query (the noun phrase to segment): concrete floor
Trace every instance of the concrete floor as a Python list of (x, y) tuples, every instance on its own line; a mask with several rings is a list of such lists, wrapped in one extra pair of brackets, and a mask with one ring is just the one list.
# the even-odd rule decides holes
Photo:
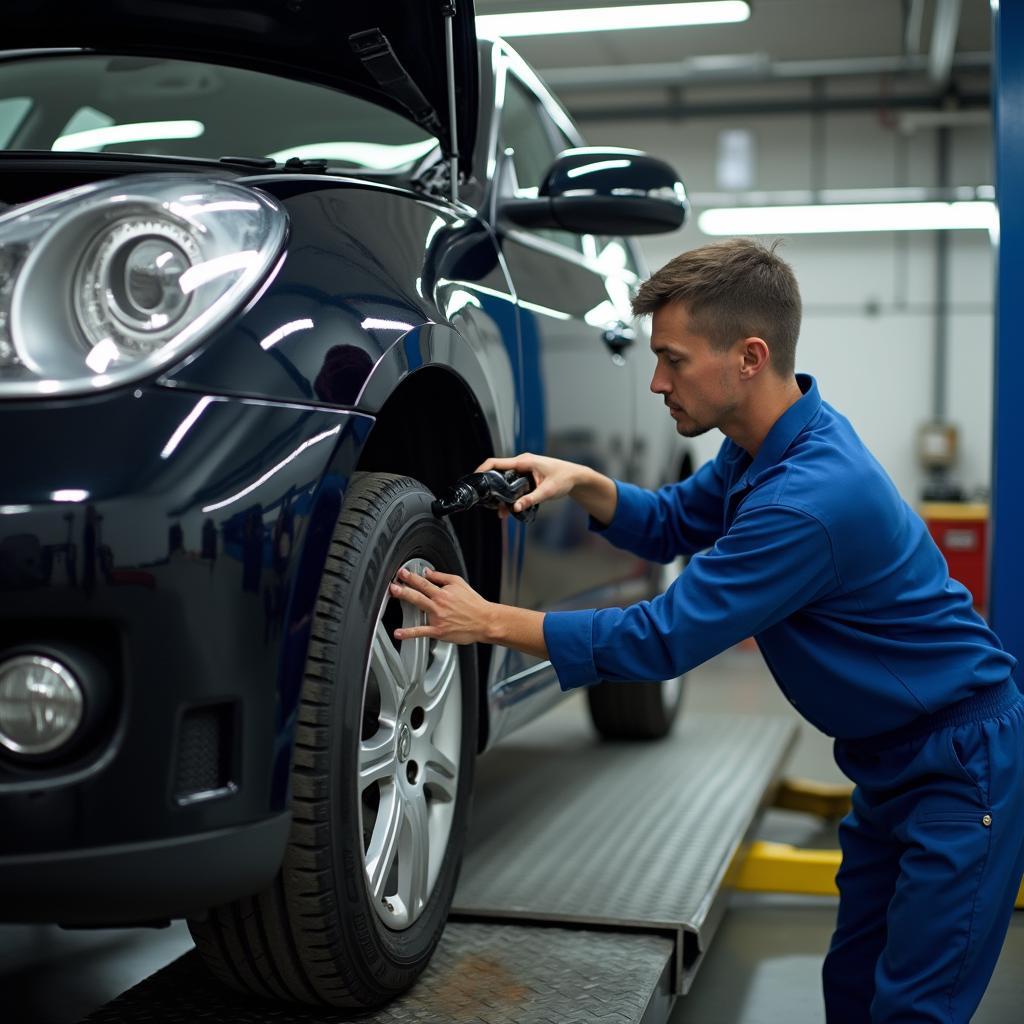
[[(810, 1024), (824, 1019), (818, 974), (834, 921), (834, 899), (736, 894), (689, 995), (677, 1003), (670, 1024)], [(179, 923), (161, 931), (66, 932), (50, 927), (0, 927), (0, 1019), (11, 1024), (72, 1024), (192, 947), (185, 925)], [(686, 709), (791, 716), (795, 713), (777, 691), (756, 651), (737, 649), (718, 657), (689, 676)], [(1024, 992), (1024, 912), (1016, 915), (991, 984), (974, 1024), (1014, 1024), (1022, 1019)], [(834, 830), (796, 813), (773, 811), (766, 815), (759, 834), (764, 839), (828, 848), (836, 846)], [(826, 781), (843, 781), (832, 760), (830, 740), (804, 726), (786, 774)], [(554, 714), (585, 714), (580, 696), (575, 696)]]

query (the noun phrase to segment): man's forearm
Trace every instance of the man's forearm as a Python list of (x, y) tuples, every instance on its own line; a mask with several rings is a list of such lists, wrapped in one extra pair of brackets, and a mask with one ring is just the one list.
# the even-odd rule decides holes
[(508, 647), (547, 660), (548, 654), (543, 631), (544, 613), (500, 604), (492, 604), (487, 629), (486, 642)]
[(617, 504), (617, 489), (612, 479), (590, 468), (584, 468), (579, 481), (571, 489), (570, 496), (580, 504), (592, 517), (606, 526), (610, 524), (614, 517)]

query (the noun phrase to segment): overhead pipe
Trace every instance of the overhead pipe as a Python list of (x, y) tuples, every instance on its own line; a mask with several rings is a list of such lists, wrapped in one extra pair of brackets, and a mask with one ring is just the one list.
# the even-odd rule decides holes
[[(877, 111), (882, 103), (888, 110), (934, 110), (942, 100), (934, 94), (898, 96), (885, 96), (884, 101), (877, 94), (857, 97), (844, 96), (812, 97), (765, 101), (755, 100), (706, 103), (692, 103), (680, 100), (655, 102), (647, 101), (638, 104), (598, 105), (591, 107), (571, 105), (570, 109), (575, 121), (635, 119), (710, 118), (801, 114), (819, 111), (838, 113)], [(961, 94), (957, 101), (960, 109), (988, 109), (991, 96), (986, 92)]]
[(944, 88), (948, 84), (952, 68), (956, 41), (961, 13), (961, 0), (937, 0), (933, 24), (931, 44), (928, 59), (928, 76), (934, 84)]
[(905, 52), (909, 54), (917, 54), (921, 48), (921, 39), (922, 35), (925, 0), (910, 0), (906, 18), (904, 45)]
[[(766, 81), (788, 81), (821, 78), (926, 75), (931, 67), (932, 57), (923, 55), (830, 59), (772, 61), (767, 54), (693, 56), (680, 61), (610, 66), (551, 68), (539, 71), (542, 78), (556, 93), (633, 88), (664, 87), (705, 83), (732, 84)], [(959, 71), (990, 70), (992, 55), (983, 51), (950, 55), (950, 67)]]

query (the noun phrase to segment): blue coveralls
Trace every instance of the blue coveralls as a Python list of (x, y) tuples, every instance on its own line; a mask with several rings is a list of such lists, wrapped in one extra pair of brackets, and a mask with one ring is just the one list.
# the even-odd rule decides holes
[(839, 920), (822, 973), (828, 1022), (967, 1022), (980, 1000), (999, 954), (1024, 868), (1024, 700), (1010, 675), (1016, 663), (976, 612), (966, 588), (949, 578), (946, 563), (928, 533), (845, 418), (821, 400), (814, 378), (799, 375), (803, 396), (777, 420), (754, 458), (730, 440), (690, 479), (652, 492), (617, 481), (618, 502), (612, 524), (589, 524), (615, 545), (664, 564), (681, 554), (694, 556), (665, 594), (627, 608), (546, 613), (543, 636), (563, 690), (604, 680), (657, 680), (675, 677), (752, 635), (781, 689), (799, 713), (835, 739), (836, 762), (855, 783), (852, 811), (840, 825)]

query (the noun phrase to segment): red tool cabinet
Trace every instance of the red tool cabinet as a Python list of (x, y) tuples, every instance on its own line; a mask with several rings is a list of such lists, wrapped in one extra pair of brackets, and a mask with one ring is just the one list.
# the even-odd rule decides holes
[(919, 510), (933, 538), (945, 557), (952, 577), (964, 584), (973, 596), (975, 607), (984, 612), (987, 601), (987, 554), (989, 509), (986, 504), (960, 503), (923, 503)]

